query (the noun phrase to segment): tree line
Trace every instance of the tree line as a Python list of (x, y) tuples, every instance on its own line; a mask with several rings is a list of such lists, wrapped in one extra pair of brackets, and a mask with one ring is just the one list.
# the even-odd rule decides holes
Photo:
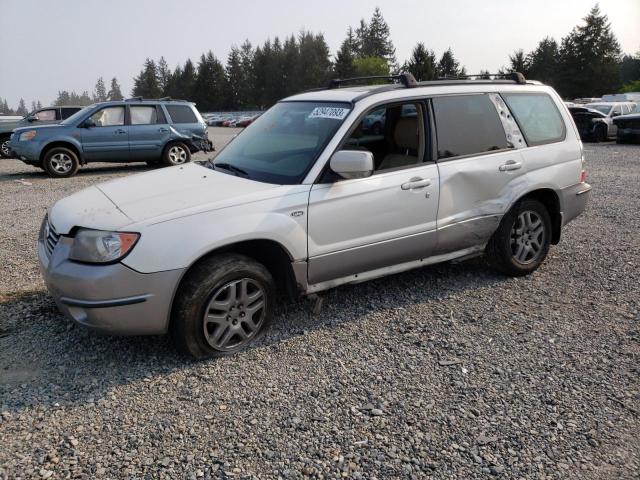
[[(203, 53), (195, 63), (190, 59), (172, 70), (162, 56), (158, 61), (147, 57), (139, 74), (135, 77), (132, 95), (147, 98), (169, 97), (195, 101), (201, 111), (265, 109), (280, 99), (298, 92), (326, 85), (329, 79), (382, 75), (410, 71), (419, 81), (464, 76), (468, 72), (450, 48), (438, 55), (423, 42), (417, 42), (410, 56), (403, 64), (398, 64), (389, 26), (377, 7), (369, 21), (362, 20), (355, 28), (350, 26), (336, 54), (332, 56), (323, 34), (303, 31), (283, 39), (276, 37), (254, 47), (248, 40), (239, 46), (232, 46), (224, 64), (210, 51)], [(640, 91), (640, 52), (634, 55), (623, 54), (608, 19), (596, 5), (583, 20), (558, 42), (550, 37), (544, 37), (530, 53), (519, 48), (509, 56), (508, 61), (497, 73), (519, 71), (529, 78), (539, 80), (556, 88), (564, 98), (589, 97), (620, 91)], [(84, 105), (96, 101), (122, 99), (121, 89), (115, 77), (108, 91), (101, 77), (91, 94), (59, 91), (55, 105)], [(476, 74), (488, 79), (489, 70), (481, 70)], [(9, 111), (5, 101), (0, 103), (1, 112)], [(27, 109), (22, 99), (19, 108), (21, 112)]]

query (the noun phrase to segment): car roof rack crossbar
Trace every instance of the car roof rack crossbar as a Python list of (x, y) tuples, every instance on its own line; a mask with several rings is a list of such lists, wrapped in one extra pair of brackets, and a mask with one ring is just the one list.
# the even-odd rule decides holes
[(331, 79), (328, 85), (328, 89), (332, 89), (341, 88), (344, 84), (355, 83), (372, 80), (386, 80), (391, 81), (396, 84), (401, 84), (408, 88), (412, 88), (418, 85), (418, 83), (415, 78), (411, 73), (403, 73), (401, 74), (386, 76), (370, 76), (354, 77), (343, 79)]
[(493, 74), (487, 73), (464, 75), (451, 76), (447, 75), (437, 78), (436, 81), (447, 80), (510, 80), (515, 82), (519, 84), (525, 84), (527, 83), (526, 79), (522, 73), (518, 72), (510, 72), (506, 73), (497, 73)]

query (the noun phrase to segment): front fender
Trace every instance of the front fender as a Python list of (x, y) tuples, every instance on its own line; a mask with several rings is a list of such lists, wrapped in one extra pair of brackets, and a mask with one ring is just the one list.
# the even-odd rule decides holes
[(43, 152), (49, 148), (52, 144), (57, 143), (66, 143), (74, 146), (82, 158), (83, 151), (82, 144), (80, 138), (76, 138), (72, 136), (60, 135), (55, 135), (50, 138), (44, 139), (42, 142), (41, 152)]
[[(145, 226), (139, 229), (141, 237), (138, 243), (129, 256), (124, 259), (123, 263), (137, 271), (147, 273), (188, 267), (200, 258), (214, 250), (244, 241), (255, 240), (268, 240), (278, 243), (288, 252), (293, 261), (307, 259), (307, 235), (306, 208), (309, 194), (293, 195), (298, 198), (299, 205), (288, 205), (276, 211), (266, 212), (248, 212), (246, 206), (237, 207), (201, 213)], [(292, 216), (292, 211), (304, 213)], [(255, 208), (254, 204), (247, 208)]]

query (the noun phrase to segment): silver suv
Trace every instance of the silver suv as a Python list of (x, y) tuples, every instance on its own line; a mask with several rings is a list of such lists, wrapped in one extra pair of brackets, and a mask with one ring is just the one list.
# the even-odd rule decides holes
[[(75, 321), (104, 332), (122, 334), (158, 334), (170, 331), (181, 350), (197, 357), (233, 354), (257, 338), (272, 319), (277, 292), (308, 295), (344, 284), (358, 282), (435, 263), (485, 254), (490, 264), (510, 276), (529, 275), (543, 263), (551, 245), (559, 242), (563, 227), (584, 210), (591, 188), (587, 183), (581, 142), (569, 112), (553, 89), (515, 74), (492, 80), (447, 80), (418, 83), (409, 75), (394, 76), (390, 85), (351, 86), (334, 81), (328, 89), (299, 94), (279, 102), (240, 134), (213, 160), (149, 172), (94, 186), (56, 202), (44, 220), (37, 248), (45, 280), (60, 309)], [(369, 116), (384, 117), (379, 129), (365, 128)]]

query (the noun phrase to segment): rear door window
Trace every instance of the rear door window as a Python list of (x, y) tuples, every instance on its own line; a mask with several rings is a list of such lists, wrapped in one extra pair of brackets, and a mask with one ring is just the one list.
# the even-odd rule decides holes
[(509, 94), (501, 94), (516, 120), (527, 142), (528, 146), (534, 146), (557, 142), (564, 140), (566, 132), (564, 122), (554, 102), (549, 95), (542, 93), (507, 93)]
[(507, 140), (503, 126), (499, 118), (495, 107), (488, 95), (482, 94), (434, 97), (432, 101), (435, 117), (438, 159), (442, 159), (479, 154), (506, 149), (512, 147)]
[(151, 105), (146, 106), (134, 106), (130, 107), (131, 121), (131, 125), (143, 125), (154, 124), (158, 123), (156, 106)]
[(198, 123), (198, 120), (191, 107), (186, 105), (165, 105), (173, 123), (180, 124)]

